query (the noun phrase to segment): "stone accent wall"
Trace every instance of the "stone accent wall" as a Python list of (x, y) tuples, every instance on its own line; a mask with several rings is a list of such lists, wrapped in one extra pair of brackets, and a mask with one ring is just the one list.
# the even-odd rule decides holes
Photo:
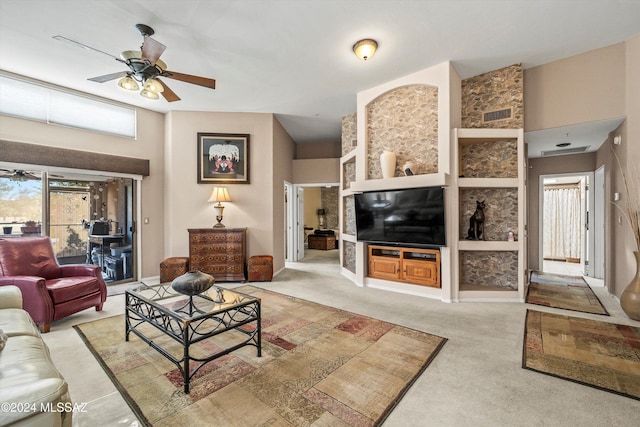
[(485, 201), (486, 206), (484, 210), (485, 216), (484, 230), (485, 234), (485, 240), (496, 241), (506, 241), (508, 231), (512, 231), (517, 232), (518, 220), (518, 202), (517, 198), (518, 194), (517, 188), (485, 188), (477, 189), (460, 189), (460, 225), (459, 234), (461, 241), (466, 238), (470, 223), (470, 218), (476, 210), (476, 201)]
[(356, 177), (356, 166), (355, 159), (352, 160), (343, 164), (343, 189), (350, 189), (351, 182), (355, 181)]
[(343, 203), (343, 210), (344, 208), (343, 217), (343, 229), (341, 232), (349, 235), (356, 236), (355, 206), (355, 199), (353, 195), (344, 197)]
[(380, 166), (380, 154), (385, 150), (390, 150), (396, 152), (396, 176), (404, 175), (401, 170), (404, 163), (411, 160), (419, 164), (419, 174), (438, 173), (438, 88), (426, 85), (411, 85), (391, 90), (373, 101), (367, 106), (368, 174), (368, 179), (378, 179), (382, 178)]
[(460, 144), (460, 176), (468, 178), (517, 178), (518, 171), (517, 140), (511, 139), (499, 141), (479, 143), (477, 142)]
[(460, 251), (460, 286), (463, 291), (465, 285), (498, 287), (512, 290), (516, 290), (518, 285), (518, 254), (514, 251), (478, 251), (476, 252)]
[(338, 229), (339, 225), (339, 208), (338, 204), (339, 198), (339, 187), (321, 187), (321, 206), (325, 209), (325, 213), (326, 223), (325, 227), (329, 229)]
[[(517, 64), (467, 79), (462, 81), (462, 128), (524, 128), (524, 104), (523, 71), (522, 64)], [(510, 119), (484, 123), (482, 119), (484, 112), (499, 110), (512, 107), (512, 115)]]
[(355, 112), (351, 114), (347, 115), (342, 118), (342, 136), (341, 140), (342, 150), (342, 157), (357, 147), (357, 116)]
[(343, 267), (355, 274), (356, 270), (356, 244), (352, 242), (346, 241), (342, 241), (343, 259)]

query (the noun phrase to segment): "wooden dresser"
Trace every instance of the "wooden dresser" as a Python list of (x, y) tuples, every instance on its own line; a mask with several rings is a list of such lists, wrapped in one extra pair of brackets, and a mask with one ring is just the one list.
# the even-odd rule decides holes
[(246, 281), (245, 267), (246, 261), (246, 228), (204, 228), (202, 229), (188, 229), (189, 235), (189, 270), (197, 270), (212, 275), (216, 281)]

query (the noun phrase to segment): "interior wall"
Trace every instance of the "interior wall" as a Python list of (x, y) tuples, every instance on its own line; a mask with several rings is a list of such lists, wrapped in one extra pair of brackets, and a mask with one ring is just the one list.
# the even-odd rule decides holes
[[(525, 130), (536, 130), (626, 116), (626, 121), (609, 138), (598, 151), (592, 165), (587, 169), (572, 162), (564, 163), (568, 156), (560, 156), (556, 158), (530, 159), (530, 165), (557, 173), (592, 171), (604, 164), (606, 171), (605, 200), (612, 200), (612, 193), (621, 190), (621, 175), (610, 154), (613, 135), (621, 135), (624, 143), (619, 147), (625, 167), (636, 169), (640, 161), (640, 81), (637, 77), (640, 73), (640, 34), (624, 42), (525, 70)], [(609, 203), (606, 210), (607, 219), (605, 233), (605, 284), (612, 294), (619, 296), (635, 273), (635, 261), (632, 254), (633, 246), (629, 230), (619, 224), (613, 205)], [(529, 268), (540, 268), (538, 257), (538, 182), (530, 168), (529, 185)]]
[(317, 214), (317, 209), (320, 209), (322, 207), (321, 196), (321, 187), (303, 187), (304, 193), (304, 226), (311, 227), (315, 229), (319, 229), (319, 222)]
[[(296, 144), (274, 115), (272, 115), (272, 124), (273, 144), (272, 151), (273, 155), (272, 164), (272, 188), (271, 195), (273, 202), (273, 209), (272, 228), (271, 235), (273, 239), (272, 251), (259, 253), (254, 252), (255, 255), (266, 254), (273, 255), (274, 271), (278, 271), (285, 267), (286, 227), (286, 211), (284, 187), (285, 181), (291, 183), (293, 179), (293, 161), (295, 154)], [(269, 234), (268, 228), (263, 234)]]
[(317, 184), (321, 183), (326, 184), (336, 183), (340, 181), (340, 158), (322, 158), (320, 159), (307, 159), (293, 160), (292, 169), (292, 182), (296, 184)]
[(159, 272), (158, 267), (163, 255), (164, 238), (163, 233), (164, 214), (163, 203), (165, 190), (163, 182), (164, 168), (164, 153), (162, 149), (164, 129), (164, 121), (163, 114), (143, 109), (137, 108), (137, 139), (133, 139), (33, 121), (0, 115), (0, 139), (47, 146), (144, 159), (149, 159), (150, 175), (141, 181), (141, 202), (138, 208), (141, 212), (141, 217), (150, 219), (148, 224), (138, 224), (139, 237), (141, 241), (142, 251), (138, 255), (141, 261), (142, 269), (139, 273), (141, 277), (157, 276)]
[[(624, 186), (621, 171), (612, 154), (612, 149), (616, 151), (625, 171), (635, 171), (639, 181), (638, 166), (640, 162), (640, 101), (640, 82), (637, 77), (640, 73), (640, 34), (625, 42), (626, 121), (610, 134), (608, 139), (598, 151), (597, 162), (598, 167), (605, 164), (605, 199), (613, 202), (613, 193), (617, 192), (624, 193)], [(605, 224), (605, 233), (608, 238), (605, 244), (605, 284), (611, 293), (619, 297), (631, 280), (636, 272), (633, 251), (640, 249), (636, 247), (631, 234), (630, 228), (625, 222), (620, 211), (612, 203), (608, 203), (606, 209), (607, 220)], [(623, 142), (619, 145), (613, 145), (614, 136), (621, 136)], [(630, 194), (637, 202), (639, 194)]]
[(525, 131), (530, 131), (557, 127), (625, 116), (626, 73), (625, 68), (625, 43), (620, 43), (524, 70), (525, 114)]
[(339, 158), (341, 154), (340, 153), (341, 146), (339, 141), (328, 141), (326, 142), (304, 143), (296, 143), (296, 159), (309, 159), (332, 158)]
[[(215, 224), (213, 205), (207, 201), (215, 184), (197, 184), (197, 133), (232, 133), (249, 134), (250, 184), (225, 184), (233, 201), (225, 203), (223, 224), (228, 228), (247, 228), (247, 256), (269, 254), (274, 256), (274, 270), (279, 265), (284, 265), (284, 248), (274, 248), (274, 196), (273, 182), (274, 166), (273, 125), (272, 114), (261, 113), (189, 112), (176, 111), (167, 113), (168, 131), (166, 142), (167, 158), (165, 177), (166, 210), (167, 214), (164, 231), (166, 237), (165, 256), (189, 256), (188, 228), (209, 228)], [(278, 188), (283, 197), (278, 199), (278, 203), (284, 210), (282, 181)]]

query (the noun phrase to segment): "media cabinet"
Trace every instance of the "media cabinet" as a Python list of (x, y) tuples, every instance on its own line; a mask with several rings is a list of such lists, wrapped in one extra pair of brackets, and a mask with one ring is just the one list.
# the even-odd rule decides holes
[(440, 274), (440, 254), (439, 250), (390, 246), (368, 245), (368, 276), (381, 279), (437, 288), (441, 287)]

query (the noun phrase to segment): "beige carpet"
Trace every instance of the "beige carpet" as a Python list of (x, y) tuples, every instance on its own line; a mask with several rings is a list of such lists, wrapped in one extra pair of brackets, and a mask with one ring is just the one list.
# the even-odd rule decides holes
[(640, 399), (640, 328), (617, 324), (562, 315), (528, 310), (525, 323), (525, 340), (523, 352), (523, 367), (636, 399)]
[(533, 272), (531, 278), (527, 291), (526, 302), (532, 304), (575, 311), (603, 315), (609, 315), (609, 314), (593, 291), (585, 281), (582, 276), (572, 276), (548, 273), (537, 272)]
[[(263, 336), (263, 356), (258, 358), (254, 347), (245, 347), (205, 365), (191, 381), (191, 394), (184, 394), (181, 375), (173, 364), (133, 334), (129, 342), (124, 342), (124, 316), (118, 316), (74, 326), (144, 425), (160, 426), (311, 426), (373, 426), (381, 423), (442, 347), (446, 339), (378, 320), (250, 286), (242, 286), (239, 291), (252, 294), (262, 299)], [(232, 331), (199, 343), (193, 349), (204, 354), (222, 348), (225, 340), (233, 338)], [(179, 344), (151, 328), (149, 332), (159, 344), (171, 346), (179, 355), (182, 350)]]

